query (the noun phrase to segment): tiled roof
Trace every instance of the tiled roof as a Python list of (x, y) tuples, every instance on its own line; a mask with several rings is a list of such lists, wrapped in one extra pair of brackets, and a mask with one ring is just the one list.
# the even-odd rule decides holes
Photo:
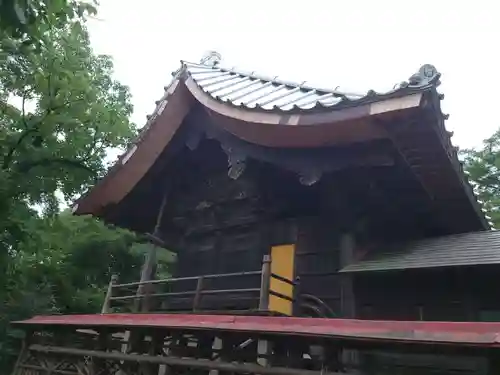
[(482, 231), (427, 239), (392, 247), (392, 249), (380, 252), (374, 251), (361, 260), (344, 268), (340, 272), (344, 273), (410, 269), (452, 266), (482, 265), (489, 264), (500, 264), (500, 231)]
[(295, 109), (305, 110), (319, 108), (329, 108), (331, 109), (359, 105), (363, 103), (380, 100), (394, 96), (403, 95), (424, 89), (433, 85), (438, 85), (440, 75), (432, 65), (424, 65), (419, 72), (411, 77), (409, 81), (396, 84), (392, 90), (379, 93), (372, 90), (362, 93), (346, 92), (331, 88), (321, 88), (308, 85), (305, 81), (300, 83), (283, 80), (277, 77), (268, 77), (252, 72), (247, 72), (234, 68), (222, 67), (217, 60), (203, 63), (194, 63), (182, 61), (182, 69), (189, 74), (202, 90), (216, 99), (233, 105), (266, 110), (278, 110), (287, 111)]

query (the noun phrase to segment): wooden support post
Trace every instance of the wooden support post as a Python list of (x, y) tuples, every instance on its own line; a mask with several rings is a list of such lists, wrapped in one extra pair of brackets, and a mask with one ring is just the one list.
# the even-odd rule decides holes
[(200, 307), (200, 306), (202, 295), (203, 286), (204, 278), (203, 276), (200, 276), (197, 281), (196, 291), (195, 294), (193, 302), (193, 311), (197, 311)]
[(300, 308), (301, 303), (301, 299), (300, 280), (300, 276), (296, 276), (298, 277), (295, 277), (295, 282), (293, 295), (294, 303), (293, 301), (292, 312), (295, 317), (296, 316), (300, 314), (301, 306)]
[[(148, 351), (148, 355), (152, 356), (156, 356), (161, 355), (163, 349), (164, 341), (164, 336), (161, 330), (153, 332), (150, 338), (149, 346)], [(152, 363), (141, 363), (142, 371), (140, 370), (137, 372), (145, 375), (159, 375), (160, 371), (160, 365)], [(143, 340), (142, 345), (146, 344)], [(146, 337), (142, 338), (146, 340)]]
[(150, 299), (148, 295), (151, 294), (151, 285), (145, 282), (153, 280), (156, 271), (157, 255), (157, 247), (153, 245), (150, 249), (147, 255), (142, 269), (140, 282), (145, 284), (139, 284), (136, 294), (137, 297), (135, 301), (134, 308), (135, 311), (141, 311), (146, 312), (150, 310), (151, 304)]
[[(347, 318), (355, 318), (355, 299), (352, 276), (348, 274), (341, 275), (341, 307), (342, 317)], [(340, 243), (340, 259), (341, 267), (344, 267), (350, 264), (354, 261), (355, 241), (354, 237), (352, 233), (345, 233), (341, 236)], [(356, 364), (356, 365), (360, 363), (359, 353), (357, 350), (343, 349), (341, 355), (343, 363)]]
[(270, 357), (272, 350), (271, 346), (271, 342), (268, 340), (259, 339), (257, 343), (257, 362), (260, 366), (267, 367), (271, 365), (270, 361)]
[[(151, 284), (147, 284), (147, 281), (153, 280), (155, 276), (157, 264), (157, 246), (153, 244), (145, 258), (145, 260), (141, 272), (140, 284), (137, 289), (133, 308), (135, 312), (141, 311), (146, 312), (150, 310), (151, 306), (151, 301), (148, 295), (151, 294)], [(158, 212), (154, 229), (152, 236), (155, 243), (160, 236), (160, 230), (161, 222), (167, 203), (169, 193), (169, 189), (166, 189)], [(121, 349), (122, 353), (126, 353), (130, 350), (132, 342), (136, 339), (137, 335), (132, 335), (131, 331), (125, 331), (124, 343)], [(118, 375), (124, 375), (123, 371), (119, 370)]]
[[(341, 276), (341, 308), (342, 316), (346, 318), (355, 318), (355, 300), (352, 276), (347, 274)], [(354, 260), (355, 243), (354, 236), (350, 233), (346, 233), (341, 236), (340, 243), (340, 262), (341, 268), (345, 267), (353, 262)]]
[(269, 307), (270, 284), (271, 272), (271, 259), (270, 255), (265, 255), (263, 259), (261, 279), (261, 283), (259, 301), (259, 311), (268, 311)]
[(157, 265), (157, 251), (158, 247), (156, 245), (160, 236), (161, 221), (168, 201), (169, 189), (166, 189), (164, 193), (160, 207), (157, 216), (155, 225), (152, 236), (155, 239), (146, 257), (142, 269), (140, 282), (145, 284), (140, 284), (137, 290), (136, 296), (137, 296), (134, 307), (135, 311), (139, 311), (146, 312), (150, 310), (151, 306), (151, 302), (148, 296), (152, 290), (152, 284), (146, 284), (146, 282), (154, 279), (155, 277)]
[[(218, 337), (215, 337), (213, 343), (212, 347), (213, 351), (213, 355), (212, 356), (214, 361), (220, 361), (222, 356), (223, 344), (222, 338)], [(219, 370), (209, 370), (209, 375), (219, 375)]]
[[(141, 273), (141, 277), (140, 282), (150, 281), (154, 274), (156, 262), (156, 246), (152, 246), (146, 257)], [(136, 297), (134, 301), (133, 312), (148, 311), (150, 302), (148, 298), (143, 296), (150, 292), (149, 285), (145, 284), (140, 284), (137, 289), (136, 293)], [(132, 335), (131, 331), (126, 331), (124, 337), (124, 342), (121, 347), (122, 353), (129, 353), (132, 344), (137, 337), (137, 335)], [(119, 369), (118, 375), (125, 375), (123, 371)]]
[(113, 295), (113, 289), (114, 285), (116, 285), (118, 281), (118, 275), (113, 274), (115, 275), (112, 275), (108, 287), (104, 302), (101, 310), (101, 314), (105, 314), (111, 312), (111, 298)]
[[(98, 335), (96, 349), (100, 351), (107, 351), (107, 345), (110, 333), (108, 329), (104, 328), (97, 331)], [(97, 358), (93, 358), (89, 366), (89, 375), (96, 375), (102, 373), (105, 369), (105, 361), (100, 358), (95, 357)], [(117, 276), (113, 274), (112, 281), (114, 276)]]

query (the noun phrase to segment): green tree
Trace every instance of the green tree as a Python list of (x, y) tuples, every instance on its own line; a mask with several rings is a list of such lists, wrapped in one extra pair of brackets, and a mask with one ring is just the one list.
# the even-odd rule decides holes
[(58, 194), (70, 200), (95, 183), (107, 170), (106, 155), (108, 149), (126, 145), (136, 134), (135, 126), (128, 120), (132, 110), (129, 89), (112, 78), (113, 66), (110, 57), (97, 55), (92, 50), (87, 32), (80, 19), (47, 26), (40, 35), (43, 43), (37, 44), (25, 43), (25, 38), (15, 38), (0, 29), (0, 369), (5, 370), (14, 358), (16, 348), (12, 340), (14, 332), (8, 328), (8, 321), (22, 319), (39, 313), (98, 312), (111, 273), (118, 272), (121, 280), (132, 280), (138, 277), (143, 254), (135, 249), (136, 236), (128, 232), (109, 228), (92, 218), (74, 217), (68, 214), (59, 214)]
[(479, 199), (490, 216), (495, 227), (500, 229), (500, 130), (495, 132), (492, 136), (485, 140), (480, 147), (462, 150), (461, 154), (464, 164), (464, 169), (468, 174), (475, 191)]
[[(16, 241), (21, 230), (14, 224), (30, 213), (29, 207), (40, 204), (46, 208), (55, 206), (55, 194), (60, 191), (66, 199), (72, 199), (85, 188), (92, 184), (105, 173), (107, 166), (104, 160), (108, 149), (123, 146), (135, 135), (136, 129), (129, 120), (132, 109), (130, 92), (127, 87), (112, 79), (113, 66), (110, 57), (93, 54), (86, 30), (77, 22), (58, 29), (49, 30), (47, 37), (52, 41), (38, 53), (31, 46), (22, 46), (21, 42), (10, 39), (0, 63), (0, 229), (4, 233), (16, 233)], [(11, 243), (8, 238), (0, 238), (3, 243)], [(3, 231), (7, 226), (11, 229)]]
[(134, 247), (136, 237), (133, 233), (115, 228), (109, 228), (94, 218), (73, 216), (69, 213), (42, 218), (34, 217), (25, 223), (30, 235), (21, 242), (12, 253), (7, 269), (7, 281), (3, 288), (3, 302), (0, 306), (0, 368), (9, 368), (15, 359), (19, 343), (18, 332), (9, 327), (9, 321), (25, 319), (37, 314), (70, 313), (96, 313), (100, 311), (107, 286), (112, 274), (118, 274), (122, 282), (137, 281), (144, 254), (130, 250)]
[(96, 1), (58, 0), (2, 0), (0, 3), (0, 35), (21, 41), (25, 44), (44, 44), (44, 40), (45, 32), (54, 26), (58, 27), (72, 21), (79, 20), (83, 20), (86, 15), (95, 14), (96, 10)]

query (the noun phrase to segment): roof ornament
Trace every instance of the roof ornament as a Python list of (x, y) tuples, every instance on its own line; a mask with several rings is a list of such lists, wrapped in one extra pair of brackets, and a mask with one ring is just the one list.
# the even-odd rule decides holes
[(420, 68), (418, 72), (412, 75), (409, 79), (408, 86), (411, 87), (422, 87), (432, 85), (438, 86), (440, 84), (439, 79), (441, 75), (433, 65), (429, 64), (425, 64)]
[(215, 51), (209, 51), (204, 54), (204, 55), (200, 61), (200, 64), (214, 67), (218, 65), (222, 59), (222, 58), (221, 54)]

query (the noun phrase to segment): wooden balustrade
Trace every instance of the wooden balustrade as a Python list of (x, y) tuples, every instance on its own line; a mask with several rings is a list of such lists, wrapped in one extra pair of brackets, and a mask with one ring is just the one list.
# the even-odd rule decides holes
[[(296, 282), (271, 272), (271, 256), (265, 255), (263, 262), (262, 269), (258, 271), (242, 272), (193, 276), (124, 283), (118, 283), (118, 277), (113, 275), (109, 284), (101, 313), (113, 313), (113, 307), (121, 303), (132, 302), (132, 310), (145, 312), (156, 309), (150, 309), (153, 301), (168, 301), (172, 298), (187, 297), (193, 300), (189, 310), (194, 311), (203, 311), (202, 305), (203, 297), (209, 295), (214, 296), (235, 295), (255, 295), (256, 305), (253, 309), (260, 312), (269, 312), (269, 299), (270, 295), (285, 299), (292, 302), (296, 301), (296, 296), (290, 297), (272, 290), (270, 281), (273, 278), (293, 286), (297, 285)], [(253, 288), (230, 288), (233, 279), (260, 275), (260, 284)], [(177, 283), (192, 281), (197, 286), (190, 290), (159, 292), (153, 291), (153, 286), (171, 285)], [(227, 279), (228, 289), (207, 289), (208, 282), (215, 279)], [(136, 289), (132, 293), (131, 288)]]

